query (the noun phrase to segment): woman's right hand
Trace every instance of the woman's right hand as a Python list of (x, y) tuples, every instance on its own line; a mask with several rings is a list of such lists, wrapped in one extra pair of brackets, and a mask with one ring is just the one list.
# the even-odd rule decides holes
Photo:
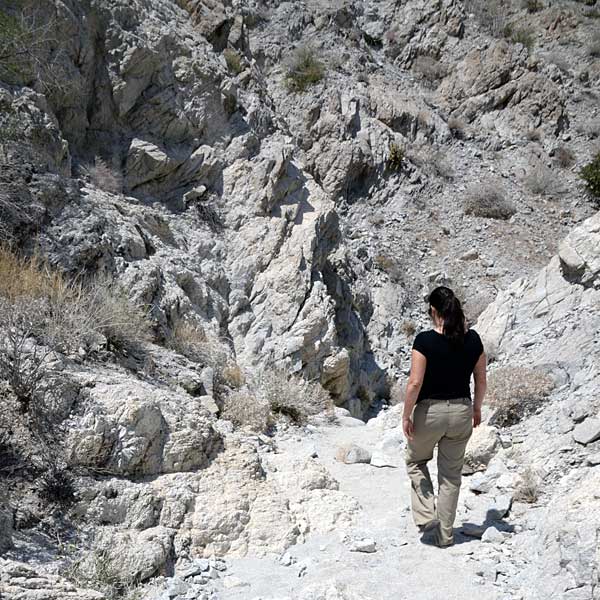
[(473, 427), (476, 427), (480, 425), (481, 421), (481, 409), (479, 408), (474, 408), (473, 411)]

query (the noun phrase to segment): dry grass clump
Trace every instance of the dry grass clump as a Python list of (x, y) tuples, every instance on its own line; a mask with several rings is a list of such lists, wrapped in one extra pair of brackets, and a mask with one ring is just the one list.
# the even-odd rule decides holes
[(560, 69), (562, 73), (567, 74), (571, 71), (571, 65), (564, 55), (558, 52), (552, 52), (544, 55), (544, 58), (550, 63), (556, 65)]
[(540, 195), (546, 195), (556, 193), (559, 191), (560, 187), (559, 182), (555, 175), (554, 171), (541, 162), (537, 161), (527, 172), (524, 178), (525, 185), (530, 192)]
[(315, 50), (307, 46), (301, 46), (295, 50), (292, 56), (286, 72), (286, 82), (289, 89), (293, 91), (300, 92), (317, 83), (323, 79), (325, 72), (324, 64), (318, 59)]
[(539, 497), (540, 485), (539, 477), (529, 465), (520, 475), (518, 483), (514, 492), (513, 499), (517, 501), (531, 504), (537, 502)]
[(578, 124), (576, 127), (577, 132), (587, 136), (590, 139), (595, 139), (600, 137), (600, 118), (594, 118)]
[(558, 146), (554, 151), (553, 156), (555, 161), (560, 167), (564, 168), (568, 168), (572, 167), (575, 163), (575, 156), (572, 150), (564, 146)]
[(497, 369), (490, 374), (488, 381), (488, 392), (486, 398), (489, 405), (496, 409), (490, 423), (502, 426), (509, 426), (519, 422), (525, 417), (535, 412), (543, 403), (555, 387), (555, 383), (551, 376), (536, 370), (523, 367), (513, 367), (509, 366)]
[(241, 58), (239, 53), (235, 50), (231, 48), (225, 48), (223, 51), (223, 55), (225, 59), (228, 69), (233, 73), (237, 75), (243, 71), (243, 67)]
[(65, 352), (72, 352), (83, 346), (100, 343), (99, 336), (103, 337), (109, 350), (131, 349), (152, 338), (151, 328), (146, 309), (133, 303), (119, 284), (109, 276), (100, 276), (85, 284), (79, 281), (70, 281), (38, 256), (30, 258), (19, 256), (7, 247), (0, 247), (0, 298), (3, 303), (4, 329), (24, 339), (18, 344), (22, 349), (34, 341), (41, 342), (53, 349)]
[(414, 321), (406, 319), (400, 324), (400, 329), (403, 334), (409, 338), (415, 335), (416, 331), (416, 325)]
[(265, 433), (273, 423), (273, 419), (270, 407), (264, 398), (257, 397), (256, 395), (246, 389), (231, 391), (222, 397), (222, 403), (223, 405), (219, 416), (224, 419), (229, 420), (237, 427), (243, 427), (258, 433)]
[(429, 56), (418, 56), (413, 63), (413, 70), (424, 80), (430, 85), (434, 86), (448, 74), (447, 67), (434, 58)]
[(544, 7), (543, 3), (538, 0), (522, 0), (521, 7), (531, 14), (542, 11)]
[(506, 22), (506, 8), (503, 0), (463, 0), (466, 14), (472, 14), (487, 31), (494, 37), (501, 37), (505, 28)]
[(123, 193), (123, 176), (118, 170), (110, 167), (107, 162), (100, 157), (96, 156), (93, 164), (81, 167), (81, 173), (89, 179), (93, 186), (106, 192), (117, 195)]
[(258, 372), (255, 377), (254, 387), (258, 398), (267, 404), (274, 416), (283, 417), (295, 424), (304, 424), (310, 416), (324, 413), (328, 418), (333, 418), (334, 412), (334, 405), (330, 394), (317, 382), (308, 381), (296, 375), (289, 375), (283, 370), (278, 368), (264, 369)]
[(516, 207), (507, 197), (503, 188), (499, 182), (484, 182), (482, 183), (473, 184), (467, 189), (464, 201), (464, 208), (465, 214), (486, 218), (507, 219), (516, 213)]

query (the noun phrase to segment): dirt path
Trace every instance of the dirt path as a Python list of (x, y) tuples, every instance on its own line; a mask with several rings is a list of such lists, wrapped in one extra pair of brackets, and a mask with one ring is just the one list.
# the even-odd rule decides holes
[[(320, 426), (311, 435), (289, 439), (279, 443), (281, 460), (308, 456), (315, 450), (321, 462), (339, 482), (340, 490), (357, 499), (361, 506), (357, 527), (351, 532), (375, 540), (377, 551), (370, 553), (350, 551), (348, 544), (342, 541), (343, 531), (322, 535), (308, 535), (305, 543), (291, 547), (288, 552), (296, 561), (287, 567), (270, 558), (229, 559), (228, 573), (239, 585), (223, 592), (225, 599), (272, 600), (296, 599), (351, 600), (455, 600), (478, 597), (487, 600), (503, 600), (499, 588), (477, 576), (478, 560), (469, 559), (469, 555), (477, 556), (484, 545), (482, 541), (457, 534), (457, 544), (450, 548), (440, 549), (422, 544), (409, 512), (409, 483), (403, 464), (398, 467), (375, 467), (369, 464), (344, 464), (335, 460), (335, 451), (341, 444), (354, 443), (372, 451), (384, 434), (380, 426)], [(394, 456), (401, 461), (402, 452), (400, 448)]]

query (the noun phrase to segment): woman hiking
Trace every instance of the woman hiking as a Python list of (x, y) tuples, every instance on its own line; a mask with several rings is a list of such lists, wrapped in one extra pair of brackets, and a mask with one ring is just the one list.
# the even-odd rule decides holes
[[(411, 484), (411, 500), (413, 519), (423, 535), (422, 542), (442, 547), (454, 544), (453, 529), (460, 488), (465, 449), (473, 428), (481, 423), (481, 408), (486, 388), (486, 358), (480, 336), (472, 329), (467, 329), (465, 317), (460, 302), (451, 289), (441, 286), (433, 290), (428, 297), (429, 312), (434, 328), (417, 334), (413, 344), (410, 374), (405, 397), (403, 415), (403, 430), (407, 440), (406, 465)], [(437, 445), (438, 487), (437, 506), (434, 500), (434, 491), (427, 464), (432, 458)], [(470, 399), (470, 375), (474, 376), (474, 399)]]

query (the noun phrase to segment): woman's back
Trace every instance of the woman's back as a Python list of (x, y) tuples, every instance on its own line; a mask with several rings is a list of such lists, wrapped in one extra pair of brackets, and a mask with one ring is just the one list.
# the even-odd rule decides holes
[(417, 334), (412, 348), (425, 356), (427, 360), (426, 368), (422, 386), (418, 396), (417, 402), (425, 398), (443, 399), (462, 398), (470, 398), (470, 378), (476, 363), (483, 351), (483, 346), (480, 338), (475, 330), (469, 328), (464, 337), (464, 344), (458, 344), (451, 341), (446, 336), (432, 329)]

